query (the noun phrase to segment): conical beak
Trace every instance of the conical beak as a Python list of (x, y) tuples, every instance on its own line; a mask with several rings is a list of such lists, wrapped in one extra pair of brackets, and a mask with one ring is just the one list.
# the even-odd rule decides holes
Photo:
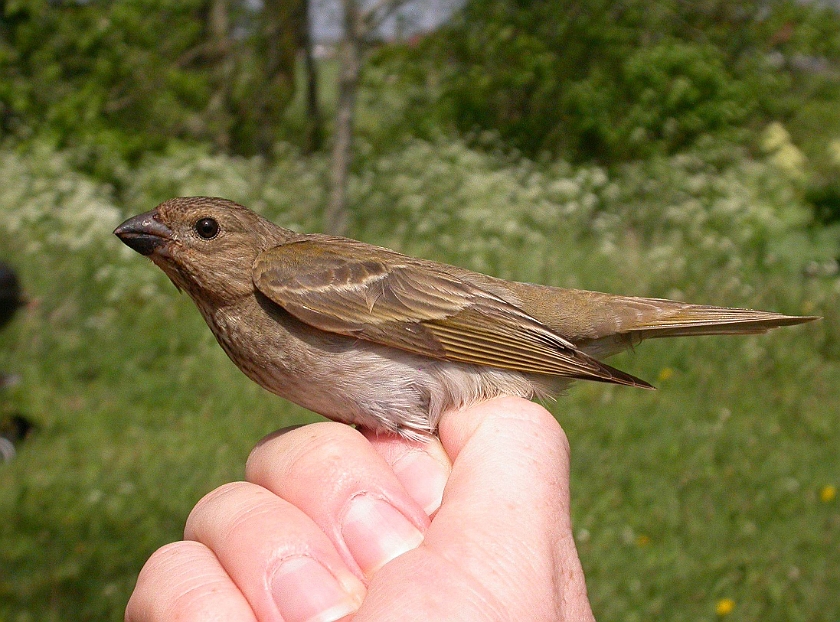
[(158, 220), (157, 210), (153, 210), (128, 219), (114, 230), (114, 234), (125, 244), (142, 255), (151, 255), (155, 250), (171, 241), (172, 237), (172, 231)]

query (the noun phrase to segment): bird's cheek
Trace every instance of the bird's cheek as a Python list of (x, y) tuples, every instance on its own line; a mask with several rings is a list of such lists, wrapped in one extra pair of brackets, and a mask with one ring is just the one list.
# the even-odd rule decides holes
[(187, 264), (184, 260), (183, 255), (175, 245), (171, 243), (161, 246), (159, 250), (152, 254), (150, 258), (170, 279), (179, 291), (183, 289), (189, 290), (190, 271)]
[(170, 252), (169, 249), (169, 245), (164, 245), (155, 250), (149, 257), (155, 265), (168, 274), (169, 274), (173, 267), (177, 265), (177, 262)]

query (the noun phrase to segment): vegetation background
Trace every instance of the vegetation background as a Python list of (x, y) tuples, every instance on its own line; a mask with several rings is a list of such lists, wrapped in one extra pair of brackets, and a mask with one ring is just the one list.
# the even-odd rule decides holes
[[(616, 0), (468, 0), (449, 22), (431, 33), (378, 40), (375, 28), (358, 41), (361, 64), (355, 104), (353, 159), (348, 169), (346, 226), (352, 237), (514, 279), (632, 294), (824, 316), (819, 323), (760, 336), (650, 342), (612, 362), (662, 388), (653, 393), (581, 383), (551, 407), (568, 433), (573, 450), (573, 520), (595, 614), (601, 620), (716, 620), (811, 621), (840, 619), (840, 407), (840, 12), (832, 4), (778, 0)], [(31, 302), (0, 337), (0, 369), (20, 374), (21, 382), (0, 394), (0, 414), (23, 413), (38, 424), (13, 462), (0, 465), (0, 620), (119, 620), (141, 564), (159, 545), (180, 538), (187, 513), (200, 497), (223, 482), (243, 477), (244, 459), (258, 438), (282, 426), (317, 419), (253, 385), (229, 363), (189, 302), (156, 270), (110, 235), (120, 220), (175, 195), (221, 195), (250, 206), (285, 226), (308, 231), (323, 230), (331, 195), (330, 120), (341, 100), (341, 56), (312, 59), (307, 20), (319, 2), (210, 0), (3, 0), (0, 11), (0, 257), (17, 267)]]

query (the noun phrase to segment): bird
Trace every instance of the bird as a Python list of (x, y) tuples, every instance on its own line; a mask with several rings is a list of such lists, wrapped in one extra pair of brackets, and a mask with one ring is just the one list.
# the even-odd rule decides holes
[(243, 373), (267, 390), (330, 419), (381, 433), (394, 433), (415, 441), (431, 438), (444, 411), (503, 395), (542, 399), (554, 398), (576, 379), (651, 389), (651, 384), (598, 360), (631, 347), (648, 338), (705, 335), (751, 334), (819, 319), (757, 310), (719, 307), (510, 281), (342, 237), (295, 232), (272, 223), (240, 204), (218, 197), (176, 197), (125, 221), (113, 231), (122, 242), (156, 264), (179, 290), (190, 296), (224, 351)]

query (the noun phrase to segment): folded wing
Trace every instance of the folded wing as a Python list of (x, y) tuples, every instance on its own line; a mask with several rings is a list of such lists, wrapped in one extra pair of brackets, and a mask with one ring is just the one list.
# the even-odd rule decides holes
[(321, 330), (359, 338), (433, 358), (533, 373), (584, 379), (650, 388), (647, 383), (598, 361), (514, 305), (487, 291), (458, 277), (434, 262), (413, 259), (388, 250), (341, 238), (313, 237), (275, 247), (262, 253), (254, 263), (253, 278), (257, 290), (300, 320)]

